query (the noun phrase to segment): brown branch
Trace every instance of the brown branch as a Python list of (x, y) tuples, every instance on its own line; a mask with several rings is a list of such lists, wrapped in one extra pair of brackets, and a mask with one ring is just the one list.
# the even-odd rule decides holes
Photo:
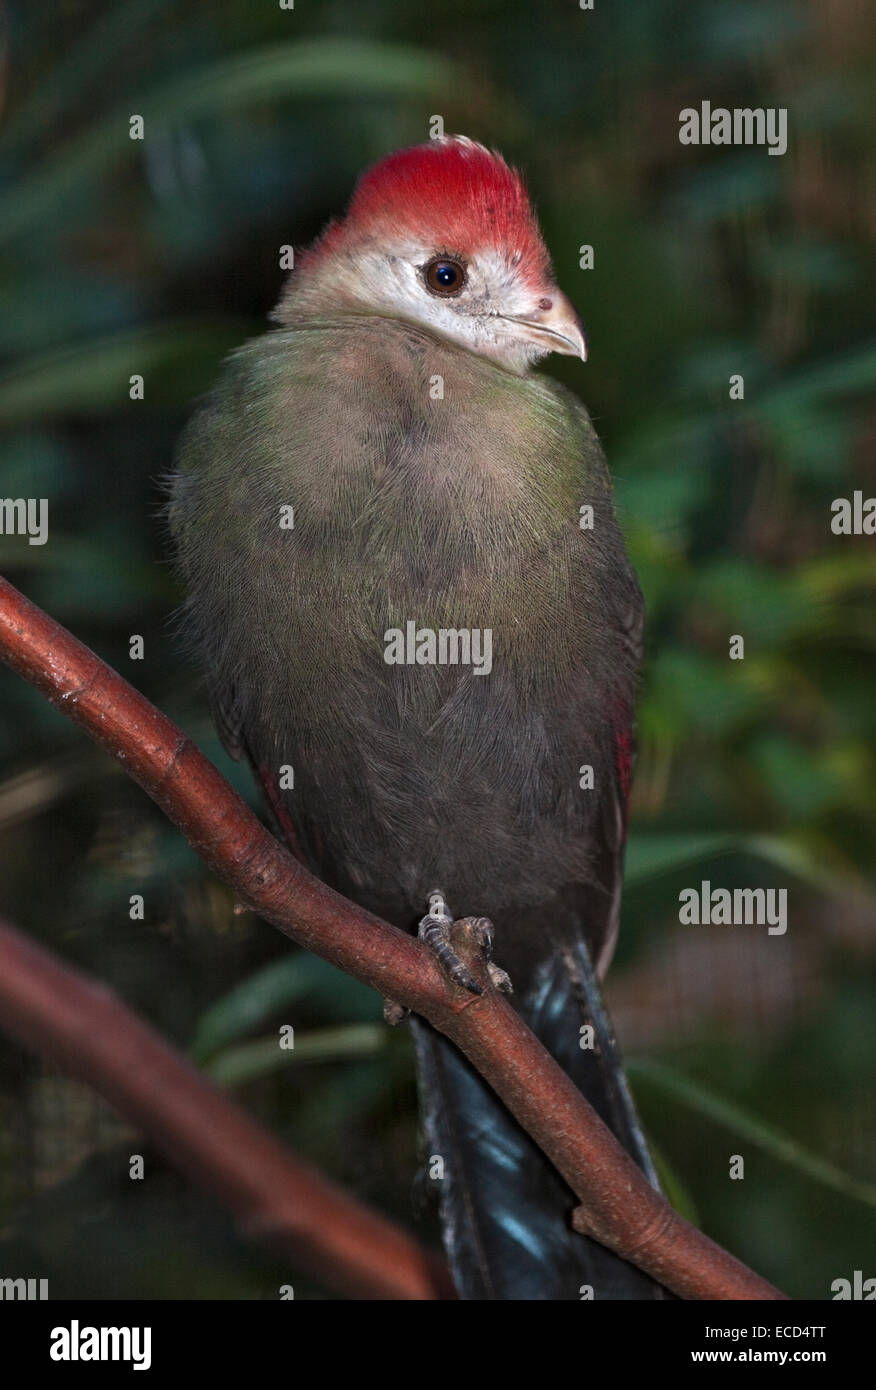
[(423, 945), (341, 897), (308, 873), (263, 826), (212, 765), (180, 730), (98, 657), (8, 584), (0, 579), (0, 656), (116, 757), (178, 827), (211, 868), (258, 914), (296, 941), (387, 996), (421, 1014), (458, 1045), (564, 1177), (581, 1202), (575, 1223), (683, 1297), (699, 1299), (773, 1299), (785, 1296), (681, 1218), (652, 1187), (582, 1095), (501, 995), (488, 986), (478, 958), (471, 955), (472, 968), (479, 971), (486, 990), (480, 998), (448, 984)]
[(366, 1208), (297, 1158), (208, 1081), (108, 989), (70, 967), (0, 919), (0, 1026), (19, 1042), (93, 1087), (154, 1142), (170, 1161), (234, 1213), (243, 1234), (262, 1241), (342, 1295), (371, 1299), (430, 1299), (454, 1296), (446, 1268), (393, 1223)]

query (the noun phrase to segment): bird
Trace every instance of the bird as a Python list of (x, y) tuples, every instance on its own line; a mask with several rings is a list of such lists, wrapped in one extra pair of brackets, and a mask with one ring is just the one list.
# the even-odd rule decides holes
[[(615, 514), (611, 476), (589, 413), (573, 392), (535, 369), (551, 352), (587, 361), (587, 341), (578, 315), (560, 288), (523, 178), (501, 155), (464, 136), (444, 136), (387, 154), (360, 177), (345, 212), (296, 256), (267, 331), (234, 352), (182, 433), (170, 486), (169, 523), (182, 586), (181, 631), (204, 676), (217, 729), (230, 754), (251, 764), (276, 833), (328, 885), (400, 928), (421, 933), (460, 988), (475, 988), (449, 942), (453, 915), (475, 914), (513, 1006), (604, 1119), (656, 1188), (657, 1179), (599, 988), (618, 935), (644, 601)], [(477, 1301), (635, 1300), (670, 1296), (651, 1278), (570, 1226), (575, 1196), (456, 1046), (424, 1021), (412, 1017), (425, 1149), (436, 1168), (444, 1242), (459, 1298)]]

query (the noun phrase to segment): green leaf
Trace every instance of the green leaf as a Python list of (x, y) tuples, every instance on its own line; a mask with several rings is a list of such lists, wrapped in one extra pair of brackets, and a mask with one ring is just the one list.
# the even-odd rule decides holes
[(656, 877), (721, 855), (747, 854), (772, 864), (787, 874), (801, 879), (828, 893), (871, 900), (868, 889), (852, 864), (823, 836), (787, 834), (779, 835), (715, 832), (711, 833), (632, 833), (627, 846), (625, 885), (631, 888)]
[(373, 1019), (378, 1008), (377, 998), (373, 991), (321, 959), (301, 950), (274, 962), (242, 982), (219, 1000), (201, 1017), (190, 1050), (193, 1059), (200, 1063), (280, 1010), (305, 998), (346, 1019)]
[(728, 833), (633, 834), (628, 841), (626, 856), (625, 885), (629, 887), (655, 877), (732, 850), (738, 846), (739, 837)]
[(701, 1222), (697, 1207), (692, 1195), (676, 1170), (665, 1155), (654, 1142), (653, 1136), (649, 1133), (647, 1137), (648, 1148), (651, 1154), (661, 1187), (670, 1205), (692, 1225), (699, 1227)]
[(384, 1025), (363, 1023), (333, 1028), (321, 1029), (296, 1037), (294, 1048), (281, 1048), (277, 1034), (227, 1048), (209, 1061), (204, 1068), (209, 1077), (218, 1085), (232, 1087), (302, 1063), (360, 1059), (377, 1055), (387, 1044), (388, 1030)]
[(142, 142), (129, 139), (130, 116), (142, 115), (148, 133), (181, 121), (229, 111), (249, 103), (265, 103), (281, 97), (341, 97), (345, 103), (358, 96), (423, 96), (425, 92), (450, 88), (457, 77), (453, 65), (439, 55), (414, 46), (349, 39), (327, 38), (258, 47), (185, 74), (148, 93), (131, 93), (123, 109), (117, 109), (82, 136), (62, 147), (53, 160), (7, 198), (0, 219), (0, 241), (7, 241), (58, 215), (65, 199), (100, 176), (117, 158), (137, 156)]
[(2, 133), (2, 147), (4, 154), (35, 139), (48, 130), (59, 113), (84, 95), (93, 96), (89, 89), (105, 76), (108, 55), (117, 56), (123, 48), (139, 41), (141, 28), (148, 19), (165, 4), (167, 0), (129, 0), (128, 4), (115, 4), (91, 26), (83, 38), (65, 55), (59, 52), (51, 73), (51, 83), (37, 83), (31, 91), (29, 100), (12, 113)]
[(129, 376), (150, 374), (143, 404), (147, 406), (153, 394), (165, 406), (170, 399), (185, 400), (207, 387), (219, 359), (246, 336), (246, 328), (236, 321), (207, 322), (189, 320), (110, 335), (36, 355), (0, 378), (0, 424), (6, 426), (53, 414), (91, 414), (99, 410), (121, 409), (129, 404)]
[(871, 1206), (876, 1206), (876, 1186), (850, 1176), (831, 1163), (811, 1153), (791, 1137), (700, 1084), (655, 1061), (633, 1059), (626, 1064), (631, 1077), (673, 1098), (694, 1111), (750, 1141), (779, 1161), (787, 1164), (806, 1176), (847, 1196)]
[(741, 838), (741, 848), (774, 865), (788, 874), (799, 878), (828, 893), (872, 902), (872, 897), (863, 879), (848, 859), (826, 837), (808, 833), (799, 835), (749, 835)]

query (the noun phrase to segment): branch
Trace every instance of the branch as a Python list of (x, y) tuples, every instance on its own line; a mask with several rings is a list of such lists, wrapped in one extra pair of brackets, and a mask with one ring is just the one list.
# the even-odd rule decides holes
[(407, 1234), (339, 1189), (294, 1156), (208, 1081), (110, 991), (67, 965), (0, 919), (0, 1026), (19, 1042), (93, 1087), (154, 1142), (170, 1161), (234, 1213), (244, 1235), (261, 1240), (344, 1296), (372, 1299), (428, 1299), (454, 1297), (447, 1272), (440, 1259), (424, 1252)]
[(341, 897), (309, 873), (265, 828), (214, 767), (179, 729), (99, 658), (5, 581), (0, 579), (0, 657), (113, 754), (176, 825), (213, 871), (234, 889), (240, 900), (285, 934), (393, 1000), (416, 1011), (457, 1044), (547, 1156), (579, 1198), (576, 1225), (681, 1296), (696, 1299), (777, 1299), (785, 1296), (689, 1224), (657, 1193), (568, 1077), (489, 982), (477, 954), (469, 959), (486, 992), (478, 997), (447, 983), (430, 952), (419, 942)]

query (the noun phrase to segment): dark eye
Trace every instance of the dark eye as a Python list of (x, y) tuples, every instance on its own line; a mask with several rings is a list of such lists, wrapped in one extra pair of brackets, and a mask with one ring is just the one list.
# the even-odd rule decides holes
[(442, 257), (434, 260), (425, 267), (425, 276), (427, 285), (433, 292), (446, 297), (458, 294), (465, 283), (466, 275), (464, 266), (458, 261), (450, 258)]

